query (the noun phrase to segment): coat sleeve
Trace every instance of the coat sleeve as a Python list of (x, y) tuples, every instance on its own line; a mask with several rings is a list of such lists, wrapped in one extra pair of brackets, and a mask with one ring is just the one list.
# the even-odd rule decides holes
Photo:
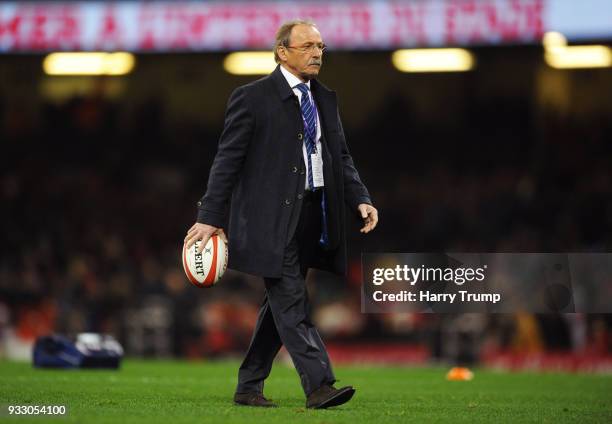
[(209, 175), (206, 193), (198, 202), (198, 209), (197, 222), (211, 225), (217, 227), (224, 227), (229, 207), (229, 201), (236, 181), (241, 171), (254, 129), (254, 116), (248, 106), (244, 87), (238, 87), (230, 96), (226, 110), (224, 128), (220, 137), (216, 154)]
[(351, 212), (356, 214), (358, 205), (362, 203), (372, 204), (371, 198), (367, 189), (360, 179), (358, 172), (355, 167), (347, 145), (340, 116), (338, 111), (338, 124), (341, 143), (340, 150), (343, 170), (344, 184), (344, 189), (345, 201)]

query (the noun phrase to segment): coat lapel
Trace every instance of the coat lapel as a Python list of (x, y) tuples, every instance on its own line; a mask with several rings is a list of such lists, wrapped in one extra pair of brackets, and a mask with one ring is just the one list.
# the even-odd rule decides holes
[(281, 71), (280, 69), (280, 65), (277, 65), (274, 71), (270, 75), (274, 85), (276, 87), (277, 93), (282, 101), (289, 99), (295, 96), (295, 95)]
[[(311, 80), (311, 87), (313, 96), (317, 105), (321, 121), (321, 139), (323, 158), (323, 169), (325, 185), (325, 191), (327, 211), (329, 244), (326, 249), (331, 250), (336, 249), (339, 244), (340, 235), (339, 208), (338, 194), (335, 188), (337, 187), (336, 177), (336, 173), (341, 171), (334, 168), (334, 164), (333, 155), (330, 149), (330, 137), (329, 130), (338, 127), (337, 116), (337, 104), (336, 93), (323, 85), (316, 80)], [(338, 168), (340, 164), (335, 165)]]
[(325, 131), (329, 128), (333, 128), (337, 127), (337, 121), (336, 112), (337, 106), (336, 93), (325, 86), (317, 80), (311, 80), (311, 90), (319, 111), (322, 122), (322, 131)]

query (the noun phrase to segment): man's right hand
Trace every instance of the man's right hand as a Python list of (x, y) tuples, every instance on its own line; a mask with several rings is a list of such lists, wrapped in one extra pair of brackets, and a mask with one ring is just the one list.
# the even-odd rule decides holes
[(220, 236), (223, 241), (228, 242), (225, 234), (223, 229), (219, 228), (206, 224), (196, 222), (188, 231), (186, 236), (184, 242), (189, 249), (197, 240), (202, 240), (202, 242), (197, 250), (197, 253), (202, 253), (206, 244), (212, 235), (216, 234)]

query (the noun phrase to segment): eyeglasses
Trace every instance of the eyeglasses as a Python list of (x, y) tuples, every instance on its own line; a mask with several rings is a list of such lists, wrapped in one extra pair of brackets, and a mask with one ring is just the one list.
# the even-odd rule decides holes
[(322, 53), (326, 51), (327, 47), (324, 43), (312, 44), (311, 45), (310, 43), (302, 46), (285, 46), (286, 48), (290, 48), (298, 50), (301, 54), (308, 53), (313, 53), (315, 50), (315, 48), (319, 49)]

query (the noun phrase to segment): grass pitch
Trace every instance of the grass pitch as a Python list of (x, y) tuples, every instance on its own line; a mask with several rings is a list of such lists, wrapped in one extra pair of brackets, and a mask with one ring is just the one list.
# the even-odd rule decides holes
[[(119, 371), (91, 370), (40, 370), (23, 363), (0, 362), (0, 421), (20, 423), (32, 422), (117, 423), (267, 423), (327, 423), (470, 422), (612, 422), (612, 376), (552, 373), (502, 373), (475, 369), (475, 380), (468, 382), (446, 382), (445, 377), (446, 368), (418, 368), (367, 366), (335, 367), (339, 385), (349, 384), (358, 388), (355, 396), (348, 404), (327, 410), (307, 410), (297, 374), (293, 369), (278, 362), (266, 384), (265, 395), (280, 404), (278, 409), (264, 409), (232, 405), (238, 362), (195, 362), (126, 360)], [(67, 405), (67, 417), (42, 417), (8, 416), (7, 405)]]

